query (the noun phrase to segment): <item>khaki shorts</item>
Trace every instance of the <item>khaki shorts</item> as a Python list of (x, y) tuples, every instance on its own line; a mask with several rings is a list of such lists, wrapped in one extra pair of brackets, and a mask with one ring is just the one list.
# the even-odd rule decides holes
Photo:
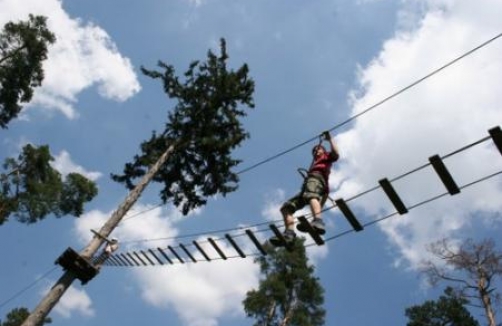
[(282, 207), (283, 209), (285, 208), (290, 209), (293, 213), (298, 210), (303, 208), (309, 203), (310, 199), (317, 199), (321, 202), (321, 206), (324, 203), (327, 197), (325, 191), (325, 187), (324, 182), (317, 178), (313, 177), (307, 177), (302, 187), (302, 191), (291, 198), (284, 203)]

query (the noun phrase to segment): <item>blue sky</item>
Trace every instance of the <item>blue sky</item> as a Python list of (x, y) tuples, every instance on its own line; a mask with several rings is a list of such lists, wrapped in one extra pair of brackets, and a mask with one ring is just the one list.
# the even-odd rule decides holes
[[(389, 0), (295, 1), (152, 0), (148, 1), (0, 0), (0, 23), (27, 18), (29, 13), (45, 15), (58, 39), (45, 64), (46, 78), (33, 101), (0, 137), (0, 158), (16, 156), (24, 143), (49, 144), (58, 169), (64, 174), (75, 170), (98, 182), (100, 192), (82, 217), (49, 218), (29, 227), (13, 220), (0, 227), (0, 249), (3, 259), (0, 283), (0, 317), (18, 305), (33, 308), (62, 272), (52, 263), (69, 246), (81, 250), (92, 235), (89, 229), (98, 229), (127, 194), (126, 189), (110, 180), (109, 173), (119, 173), (154, 129), (160, 131), (173, 102), (167, 99), (158, 82), (142, 76), (139, 67), (154, 68), (159, 59), (173, 65), (181, 75), (192, 60), (204, 59), (209, 48), (218, 51), (218, 39), (226, 38), (231, 68), (247, 63), (256, 85), (255, 107), (243, 121), (251, 136), (236, 153), (243, 169), (313, 137), (374, 105), (383, 99), (502, 32), (500, 0), (393, 1)], [(327, 325), (405, 325), (404, 308), (437, 297), (438, 289), (429, 289), (417, 275), (421, 260), (429, 258), (425, 245), (445, 237), (457, 240), (500, 235), (502, 180), (496, 177), (466, 189), (454, 197), (448, 196), (355, 233), (332, 240), (322, 247), (309, 247), (308, 253), (326, 292)], [(333, 131), (342, 156), (331, 173), (331, 196), (346, 199), (373, 187), (384, 177), (391, 179), (426, 163), (430, 156), (447, 154), (488, 135), (487, 130), (501, 124), (502, 40), (497, 40), (348, 124)], [(257, 286), (260, 271), (250, 258), (171, 266), (142, 268), (104, 268), (97, 278), (83, 287), (76, 281), (51, 314), (53, 325), (137, 325), (139, 321), (154, 325), (206, 326), (252, 325), (252, 319), (246, 319), (241, 305), (245, 292)], [(241, 175), (240, 189), (224, 198), (212, 198), (205, 207), (184, 218), (170, 205), (156, 207), (160, 202), (155, 185), (149, 187), (131, 213), (114, 234), (123, 242), (122, 251), (177, 245), (181, 240), (165, 238), (250, 225), (280, 219), (279, 208), (282, 202), (297, 191), (301, 181), (295, 169), (308, 166), (311, 143)], [(502, 158), (489, 141), (445, 160), (458, 184), (465, 184), (502, 169)], [(413, 205), (444, 191), (434, 174), (428, 169), (397, 181), (394, 185), (406, 204)], [(394, 211), (382, 193), (374, 193), (350, 203), (363, 224)], [(349, 225), (334, 209), (325, 213), (329, 237), (347, 230)], [(159, 238), (163, 241), (138, 241)], [(479, 318), (482, 311), (472, 311)]]

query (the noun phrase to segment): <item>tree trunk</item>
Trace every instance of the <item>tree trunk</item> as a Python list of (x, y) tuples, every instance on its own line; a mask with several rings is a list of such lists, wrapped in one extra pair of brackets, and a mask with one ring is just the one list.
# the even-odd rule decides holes
[(264, 326), (269, 326), (275, 315), (276, 308), (277, 302), (274, 300), (273, 300), (270, 305), (269, 312), (268, 311), (266, 322)]
[[(169, 146), (167, 150), (161, 155), (157, 161), (148, 171), (141, 180), (112, 215), (100, 230), (99, 234), (105, 238), (109, 236), (121, 220), (138, 199), (148, 184), (161, 167), (167, 160), (169, 156), (174, 150), (178, 143)], [(39, 304), (23, 323), (22, 326), (35, 326), (40, 325), (76, 278), (71, 271), (67, 271), (63, 275), (56, 283), (42, 300)], [(105, 240), (95, 235), (92, 240), (80, 254), (84, 258), (90, 260), (92, 256), (96, 253)]]
[(486, 278), (483, 276), (481, 276), (478, 283), (478, 289), (483, 306), (485, 310), (485, 312), (488, 322), (488, 326), (496, 326), (495, 316), (491, 303), (491, 299), (489, 294), (486, 288)]

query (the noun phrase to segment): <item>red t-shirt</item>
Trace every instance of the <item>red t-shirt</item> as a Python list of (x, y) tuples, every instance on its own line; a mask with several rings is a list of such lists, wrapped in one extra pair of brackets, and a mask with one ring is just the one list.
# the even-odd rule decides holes
[(325, 181), (325, 185), (326, 191), (329, 191), (329, 175), (331, 171), (332, 163), (338, 160), (339, 156), (336, 152), (325, 153), (319, 157), (315, 158), (309, 170), (309, 174), (315, 173), (321, 175)]

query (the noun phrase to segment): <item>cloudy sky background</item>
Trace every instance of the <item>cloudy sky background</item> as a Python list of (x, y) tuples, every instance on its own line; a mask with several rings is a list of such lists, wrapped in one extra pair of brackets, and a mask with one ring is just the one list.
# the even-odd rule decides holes
[[(246, 62), (256, 83), (255, 108), (243, 122), (252, 136), (237, 152), (243, 169), (300, 143), (355, 116), (477, 46), (502, 33), (502, 2), (494, 0), (394, 1), (389, 0), (301, 1), (149, 1), (145, 3), (110, 1), (0, 0), (0, 23), (26, 18), (29, 13), (45, 15), (57, 39), (45, 64), (46, 80), (20, 118), (11, 123), (0, 139), (2, 158), (16, 156), (24, 143), (49, 144), (55, 159), (54, 166), (64, 174), (75, 170), (98, 182), (100, 193), (81, 218), (50, 219), (28, 227), (12, 221), (0, 227), (1, 251), (5, 262), (0, 283), (0, 317), (19, 305), (32, 309), (59, 275), (60, 271), (52, 262), (69, 246), (80, 250), (127, 194), (125, 189), (109, 180), (109, 174), (120, 172), (124, 164), (136, 154), (139, 143), (161, 128), (174, 102), (167, 100), (158, 82), (141, 76), (139, 66), (154, 68), (159, 59), (174, 65), (180, 75), (192, 60), (205, 58), (208, 49), (218, 50), (218, 38), (225, 37), (233, 69)], [(445, 237), (456, 239), (491, 237), (500, 234), (502, 181), (499, 176), (469, 188), (454, 197), (448, 196), (360, 231), (332, 240), (322, 247), (309, 247), (308, 253), (326, 292), (327, 325), (403, 325), (405, 307), (436, 297), (440, 290), (426, 288), (416, 272), (421, 260), (429, 258), (424, 245)], [(345, 199), (377, 186), (380, 178), (393, 178), (425, 164), (431, 155), (445, 155), (488, 135), (487, 130), (501, 124), (502, 39), (497, 39), (469, 56), (354, 120), (333, 131), (342, 155), (331, 176), (332, 197)], [(245, 318), (241, 303), (246, 292), (258, 284), (259, 270), (251, 258), (204, 263), (144, 268), (104, 268), (97, 278), (84, 287), (76, 282), (51, 315), (54, 325), (96, 325), (149, 323), (196, 326), (252, 325), (252, 320)], [(297, 191), (301, 181), (295, 169), (308, 166), (310, 144), (241, 175), (240, 190), (224, 198), (214, 198), (203, 208), (184, 218), (170, 205), (160, 207), (155, 186), (150, 187), (114, 235), (123, 242), (122, 249), (143, 249), (179, 244), (178, 235), (202, 233), (201, 243), (215, 230), (247, 226), (278, 219), (281, 202)], [(502, 169), (502, 159), (490, 140), (444, 160), (458, 184), (465, 184)], [(409, 207), (445, 191), (430, 167), (398, 181), (393, 185)], [(349, 202), (363, 224), (394, 211), (386, 197), (378, 191)], [(325, 212), (330, 237), (351, 228), (338, 211)], [(254, 251), (252, 244), (242, 243), (246, 251)]]

